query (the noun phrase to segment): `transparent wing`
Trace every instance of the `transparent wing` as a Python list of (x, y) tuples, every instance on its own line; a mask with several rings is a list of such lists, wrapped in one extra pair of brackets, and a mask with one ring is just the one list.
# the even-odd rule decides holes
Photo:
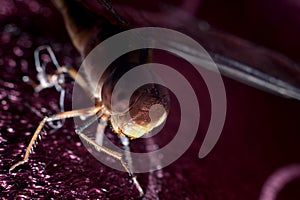
[[(97, 12), (106, 13), (106, 17), (115, 22), (123, 24), (128, 23), (135, 27), (156, 26), (174, 29), (186, 34), (194, 39), (201, 44), (214, 60), (222, 74), (229, 77), (260, 89), (264, 90), (287, 97), (294, 98), (300, 100), (300, 69), (299, 64), (281, 54), (249, 42), (229, 34), (224, 33), (210, 27), (209, 24), (196, 18), (177, 7), (160, 2), (146, 2), (152, 6), (144, 5), (147, 3), (127, 3), (124, 1), (108, 1), (100, 0), (98, 1), (88, 1), (89, 6)], [(200, 57), (192, 47), (187, 44), (181, 43), (175, 39), (164, 38), (164, 42), (172, 48), (176, 49), (182, 53), (195, 57), (195, 61)], [(175, 40), (178, 45), (174, 45)]]

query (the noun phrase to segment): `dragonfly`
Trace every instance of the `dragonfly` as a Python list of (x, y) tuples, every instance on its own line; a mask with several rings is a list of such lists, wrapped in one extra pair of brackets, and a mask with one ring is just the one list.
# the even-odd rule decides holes
[[(88, 118), (92, 116), (97, 116), (97, 118), (91, 118), (83, 127), (79, 127), (75, 130), (78, 135), (86, 144), (90, 145), (98, 152), (104, 153), (119, 161), (125, 170), (132, 178), (133, 182), (142, 197), (144, 194), (143, 190), (132, 171), (131, 158), (127, 154), (123, 155), (102, 145), (102, 141), (97, 142), (81, 132), (94, 121), (99, 120), (98, 131), (103, 132), (109, 121), (115, 133), (119, 135), (121, 141), (125, 149), (128, 149), (129, 139), (133, 139), (141, 137), (165, 121), (169, 107), (169, 95), (167, 89), (155, 84), (149, 84), (137, 90), (131, 99), (131, 104), (129, 109), (117, 114), (113, 114), (110, 106), (111, 98), (110, 93), (119, 77), (125, 72), (131, 69), (133, 65), (142, 63), (151, 58), (150, 54), (147, 50), (131, 54), (122, 59), (103, 74), (101, 81), (93, 80), (93, 65), (88, 65), (84, 77), (72, 67), (59, 64), (50, 46), (40, 46), (34, 53), (36, 69), (38, 73), (37, 78), (40, 83), (36, 83), (29, 78), (25, 78), (34, 88), (37, 93), (45, 88), (55, 87), (60, 94), (60, 104), (61, 112), (48, 117), (44, 117), (36, 129), (28, 146), (23, 159), (11, 166), (10, 171), (27, 162), (32, 151), (38, 140), (41, 136), (44, 126), (48, 124), (55, 129), (60, 128), (66, 118), (72, 118), (77, 117), (84, 118)], [(77, 2), (65, 1), (56, 1), (55, 3), (63, 16), (71, 38), (74, 45), (84, 58), (93, 48), (96, 45), (107, 37), (129, 28), (126, 26), (114, 25), (110, 24), (108, 20), (98, 15), (92, 14)], [(66, 74), (73, 78), (89, 96), (94, 105), (90, 107), (76, 110), (64, 111), (64, 103), (65, 90), (63, 87), (65, 75)], [(46, 52), (51, 59), (52, 64), (56, 67), (55, 73), (50, 74), (46, 68), (48, 63), (42, 63), (40, 59), (41, 52)], [(150, 116), (149, 112), (153, 104), (158, 104), (164, 107), (163, 112), (158, 112), (154, 115)], [(101, 88), (95, 93), (93, 88)], [(127, 115), (131, 115), (130, 119), (126, 118)], [(94, 30), (95, 26), (101, 30)], [(54, 125), (54, 121), (61, 121)]]
[[(87, 56), (94, 47), (108, 37), (131, 28), (149, 26), (157, 26), (172, 29), (185, 33), (200, 43), (207, 51), (217, 65), (220, 72), (224, 75), (252, 86), (289, 98), (300, 100), (300, 79), (293, 74), (299, 74), (300, 69), (297, 63), (281, 54), (228, 34), (220, 32), (212, 27), (206, 22), (195, 18), (189, 14), (175, 7), (162, 3), (158, 5), (160, 13), (141, 9), (130, 12), (135, 8), (121, 4), (113, 4), (107, 0), (90, 1), (95, 7), (91, 8), (91, 4), (81, 1), (53, 0), (54, 3), (60, 11), (64, 19), (71, 40), (83, 58)], [(62, 74), (69, 74), (95, 102), (95, 106), (78, 110), (64, 111), (61, 104), (61, 113), (45, 118), (39, 124), (27, 148), (23, 159), (12, 166), (10, 171), (28, 161), (29, 156), (37, 139), (40, 135), (45, 124), (72, 117), (87, 117), (95, 115), (100, 119), (99, 130), (103, 131), (110, 119), (114, 131), (121, 136), (121, 140), (125, 147), (128, 148), (129, 139), (134, 139), (144, 135), (165, 121), (169, 110), (170, 98), (167, 89), (154, 85), (149, 85), (138, 92), (134, 98), (132, 109), (135, 120), (131, 128), (126, 121), (117, 120), (111, 115), (110, 104), (110, 94), (115, 83), (121, 72), (132, 69), (124, 67), (120, 72), (114, 68), (106, 73), (100, 85), (93, 86), (89, 83), (94, 83), (93, 68), (87, 68), (86, 77), (82, 77), (71, 67), (59, 65), (50, 47), (43, 47), (36, 51), (36, 55), (42, 50), (47, 50), (57, 69), (54, 74), (46, 74), (40, 63), (36, 63), (40, 84), (34, 84), (37, 91), (54, 86), (61, 94), (63, 100), (64, 91), (59, 82), (63, 82)], [(133, 182), (141, 196), (145, 195), (143, 189), (133, 173), (130, 164), (130, 157), (122, 155), (92, 140), (82, 133), (84, 127), (80, 127), (76, 131), (80, 138), (94, 147), (97, 151), (102, 152), (120, 161), (125, 170), (131, 175)], [(199, 59), (198, 52), (190, 46), (175, 38), (171, 39), (167, 37), (159, 40), (171, 49), (192, 57), (196, 65)], [(143, 50), (126, 57), (121, 63), (134, 63), (139, 64), (151, 60), (151, 51)], [(148, 119), (144, 112), (149, 112), (150, 106), (156, 103), (161, 104), (165, 109), (166, 113), (162, 113), (153, 121)], [(91, 93), (91, 87), (99, 87), (103, 90), (98, 94)], [(52, 123), (53, 128), (56, 128)]]

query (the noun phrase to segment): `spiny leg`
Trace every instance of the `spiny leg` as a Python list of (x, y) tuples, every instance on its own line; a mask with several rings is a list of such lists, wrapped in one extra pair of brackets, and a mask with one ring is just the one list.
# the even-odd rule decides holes
[[(25, 78), (29, 84), (31, 84), (35, 89), (38, 92), (43, 89), (55, 86), (57, 90), (61, 87), (59, 81), (59, 76), (65, 73), (69, 74), (84, 90), (86, 92), (89, 94), (89, 97), (93, 97), (93, 95), (90, 95), (89, 90), (90, 92), (89, 86), (83, 76), (82, 76), (73, 68), (69, 66), (61, 65), (59, 64), (55, 55), (52, 49), (49, 45), (44, 45), (37, 48), (34, 53), (35, 65), (36, 69), (38, 73), (37, 77), (40, 83), (38, 84), (37, 84), (28, 77)], [(46, 70), (47, 63), (44, 63), (40, 58), (40, 53), (43, 51), (47, 51), (56, 70), (53, 74), (48, 74)], [(62, 81), (64, 82), (64, 77)]]
[[(129, 138), (122, 134), (120, 135), (119, 136), (119, 137), (124, 148), (125, 152), (125, 159), (128, 164), (127, 164), (130, 171), (134, 171), (132, 160), (130, 148), (129, 144), (130, 144)], [(140, 185), (136, 177), (137, 176), (133, 176), (133, 180), (135, 185)], [(141, 187), (140, 186), (136, 188), (139, 190), (140, 194), (143, 194), (143, 191)]]
[(87, 143), (93, 146), (97, 152), (102, 152), (120, 161), (122, 165), (126, 171), (132, 178), (134, 184), (139, 192), (139, 193), (141, 197), (145, 195), (144, 194), (143, 190), (132, 171), (126, 160), (122, 154), (112, 150), (106, 147), (102, 146), (98, 144), (93, 140), (88, 137), (82, 133), (81, 132), (77, 132), (77, 133), (81, 139), (82, 139)]
[[(92, 101), (94, 100), (99, 101), (98, 98), (93, 95), (89, 88), (90, 88), (87, 80), (79, 73), (73, 68), (69, 66), (61, 65), (59, 64), (55, 55), (52, 49), (49, 45), (44, 45), (38, 47), (34, 52), (35, 67), (38, 73), (37, 76), (39, 83), (37, 83), (25, 75), (22, 80), (29, 84), (34, 88), (35, 92), (39, 92), (44, 89), (54, 87), (60, 93), (59, 106), (62, 113), (65, 111), (64, 109), (65, 89), (63, 85), (65, 82), (65, 74), (67, 74), (75, 80), (77, 84), (81, 87)], [(53, 121), (49, 121), (48, 124), (52, 129), (58, 129), (63, 126), (64, 122), (64, 118), (56, 123), (58, 124), (53, 124)], [(41, 58), (41, 51), (46, 51), (50, 57), (51, 61), (43, 61)], [(56, 69), (53, 73), (49, 74), (46, 69), (49, 63), (52, 63)]]
[[(48, 122), (63, 119), (74, 117), (83, 116), (87, 117), (95, 114), (100, 115), (101, 107), (99, 106), (97, 107), (92, 107), (73, 111), (69, 111), (57, 114), (50, 117), (46, 117), (41, 121), (34, 134), (26, 150), (23, 160), (20, 161), (11, 166), (9, 170), (10, 173), (13, 170), (18, 166), (23, 164), (27, 162), (30, 154), (32, 152), (34, 144), (35, 144), (38, 137), (40, 137), (40, 134), (46, 122)], [(97, 143), (80, 132), (79, 133), (79, 129), (77, 129), (76, 133), (85, 141), (90, 144), (99, 152), (103, 152), (108, 155), (120, 161), (122, 165), (128, 174), (132, 177), (133, 181), (141, 196), (144, 194), (142, 189), (140, 185), (136, 179), (126, 161), (123, 157), (123, 155), (110, 149), (103, 146), (97, 144)], [(97, 118), (93, 118), (85, 127), (91, 123)], [(84, 128), (80, 128), (81, 132)]]
[(27, 76), (23, 77), (23, 81), (27, 83), (32, 86), (35, 90), (37, 92), (38, 92), (46, 88), (48, 88), (54, 86), (56, 83), (57, 85), (57, 78), (60, 74), (64, 73), (68, 74), (71, 78), (73, 78), (78, 85), (83, 89), (90, 98), (94, 97), (94, 95), (92, 95), (90, 91), (89, 86), (83, 76), (77, 72), (77, 70), (70, 66), (61, 65), (53, 74), (49, 74), (45, 77), (41, 76), (37, 78), (44, 84), (39, 84), (37, 83), (29, 77)]
[[(161, 166), (161, 157), (159, 153), (157, 154), (149, 154), (149, 159), (152, 166), (156, 166), (156, 170), (154, 171), (150, 171), (148, 177), (148, 185), (146, 191), (145, 197), (148, 199), (159, 199), (159, 197), (158, 195), (162, 188), (161, 189), (162, 185), (163, 173)], [(156, 143), (153, 137), (147, 140), (147, 143), (146, 148), (147, 152), (152, 152), (158, 150), (159, 148)]]
[[(79, 136), (82, 139), (88, 144), (92, 146), (98, 152), (102, 152), (120, 161), (122, 165), (126, 171), (132, 178), (134, 184), (139, 192), (140, 196), (144, 196), (144, 193), (142, 188), (137, 180), (136, 176), (131, 172), (133, 172), (131, 154), (128, 160), (127, 156), (128, 157), (127, 153), (130, 153), (129, 149), (125, 149), (126, 151), (125, 155), (123, 155), (106, 147), (102, 145), (103, 141), (104, 131), (107, 125), (107, 121), (109, 120), (109, 115), (105, 114), (105, 112), (101, 112), (103, 113), (98, 113), (98, 118), (100, 119), (98, 123), (96, 136), (95, 140), (92, 139), (82, 133), (82, 131), (90, 125), (95, 121), (96, 121), (96, 118), (90, 119), (87, 123), (82, 126), (77, 128), (75, 131)], [(123, 141), (125, 146), (126, 140), (129, 145), (129, 139), (125, 136), (123, 134)]]
[(82, 116), (86, 116), (87, 117), (95, 114), (101, 110), (101, 107), (99, 106), (95, 107), (92, 107), (78, 110), (62, 112), (63, 113), (56, 114), (50, 117), (44, 117), (44, 118), (40, 123), (33, 135), (31, 140), (26, 150), (23, 160), (20, 161), (16, 163), (10, 167), (9, 172), (10, 172), (16, 168), (16, 167), (25, 163), (28, 161), (28, 158), (32, 151), (35, 144), (36, 144), (37, 138), (39, 138), (43, 128), (46, 122), (52, 122), (52, 121), (64, 119), (74, 117)]

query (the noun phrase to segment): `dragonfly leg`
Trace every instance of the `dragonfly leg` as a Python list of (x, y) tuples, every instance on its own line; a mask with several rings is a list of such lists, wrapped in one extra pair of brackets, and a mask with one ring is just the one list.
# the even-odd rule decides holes
[(126, 156), (124, 158), (124, 155), (118, 152), (112, 150), (104, 146), (100, 145), (81, 132), (77, 132), (77, 133), (81, 139), (82, 139), (88, 144), (92, 146), (97, 152), (101, 152), (106, 154), (120, 161), (122, 165), (126, 171), (132, 178), (134, 184), (137, 189), (138, 190), (141, 197), (144, 196), (144, 192), (136, 178), (131, 169), (132, 169), (127, 161)]
[(44, 126), (47, 123), (54, 121), (68, 118), (82, 116), (90, 116), (95, 114), (100, 111), (101, 107), (89, 107), (91, 108), (79, 109), (81, 110), (68, 111), (53, 115), (53, 116), (48, 117), (44, 117), (44, 118), (39, 124), (39, 125), (35, 131), (28, 146), (27, 147), (26, 151), (22, 160), (16, 163), (10, 167), (9, 172), (10, 172), (16, 168), (18, 166), (23, 164), (27, 162), (30, 154), (31, 154), (34, 147), (36, 145), (37, 139), (41, 137), (41, 133)]
[(79, 137), (94, 148), (97, 152), (101, 152), (114, 158), (120, 161), (122, 165), (126, 171), (132, 178), (132, 180), (139, 193), (141, 197), (145, 195), (144, 194), (143, 190), (138, 181), (136, 177), (133, 173), (132, 161), (129, 146), (129, 139), (125, 135), (121, 135), (120, 138), (121, 142), (125, 149), (125, 155), (122, 154), (118, 152), (112, 150), (104, 146), (103, 145), (104, 130), (105, 130), (109, 116), (104, 114), (98, 117), (100, 118), (100, 119), (98, 123), (96, 136), (95, 140), (92, 139), (82, 133), (83, 130), (89, 126), (87, 125), (92, 123), (97, 119), (92, 119), (91, 122), (81, 127), (78, 127), (75, 132), (79, 135)]
[[(134, 171), (133, 166), (131, 153), (130, 148), (130, 142), (129, 138), (124, 135), (120, 134), (122, 135), (119, 135), (119, 137), (121, 141), (123, 147), (125, 151), (125, 155), (124, 159), (127, 161), (125, 162), (129, 164), (128, 165), (130, 171)], [(144, 194), (143, 190), (140, 185), (135, 175), (133, 175), (133, 181), (137, 188), (140, 194)]]

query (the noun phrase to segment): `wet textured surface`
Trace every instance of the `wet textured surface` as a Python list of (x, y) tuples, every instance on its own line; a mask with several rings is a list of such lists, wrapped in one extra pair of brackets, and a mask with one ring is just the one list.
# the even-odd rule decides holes
[[(30, 199), (34, 198), (59, 199), (138, 199), (138, 193), (134, 187), (129, 176), (125, 173), (117, 171), (103, 165), (91, 156), (84, 147), (74, 132), (74, 126), (72, 120), (68, 120), (64, 127), (51, 134), (49, 127), (35, 149), (35, 153), (31, 155), (28, 163), (21, 166), (10, 174), (8, 172), (9, 167), (21, 158), (34, 130), (43, 116), (58, 112), (58, 94), (51, 88), (36, 95), (31, 87), (22, 81), (24, 74), (34, 78), (36, 74), (33, 64), (33, 53), (36, 47), (46, 44), (51, 44), (60, 62), (72, 64), (77, 67), (79, 63), (78, 54), (72, 46), (65, 31), (61, 20), (51, 5), (47, 2), (30, 0), (25, 2), (18, 1), (3, 0), (0, 10), (0, 67), (1, 71), (0, 80), (0, 197), (4, 199)], [(270, 175), (278, 169), (291, 164), (300, 162), (299, 131), (299, 123), (300, 103), (296, 101), (285, 99), (262, 92), (227, 79), (224, 79), (228, 97), (228, 110), (226, 124), (220, 140), (210, 155), (201, 161), (198, 157), (199, 148), (209, 121), (209, 109), (206, 101), (200, 101), (201, 119), (199, 134), (190, 149), (177, 161), (156, 175), (142, 174), (138, 175), (141, 184), (148, 192), (148, 197), (164, 199), (257, 199), (265, 182)], [(299, 199), (300, 178), (296, 178), (279, 193), (278, 199)], [(198, 91), (200, 95), (204, 85), (199, 85)], [(71, 85), (67, 85), (68, 93), (71, 94)], [(71, 96), (68, 94), (67, 102), (71, 103)], [(138, 140), (132, 144), (139, 147)], [(195, 85), (199, 81), (190, 81)]]
[[(32, 87), (21, 81), (24, 74), (34, 78), (36, 73), (34, 69), (33, 54), (34, 49), (40, 45), (51, 44), (61, 63), (67, 63), (74, 64), (79, 55), (70, 43), (61, 21), (56, 19), (57, 13), (53, 13), (51, 4), (34, 1), (21, 2), (5, 1), (9, 5), (1, 10), (1, 57), (0, 100), (1, 104), (0, 125), (1, 129), (0, 146), (1, 171), (0, 180), (0, 198), (23, 198), (27, 199), (36, 198), (57, 198), (61, 199), (78, 198), (84, 199), (89, 198), (104, 198), (108, 197), (115, 198), (121, 194), (128, 199), (137, 196), (137, 192), (133, 187), (127, 174), (115, 171), (102, 165), (88, 153), (74, 132), (74, 126), (71, 120), (66, 122), (65, 126), (58, 131), (44, 136), (35, 149), (35, 153), (31, 156), (28, 163), (19, 167), (9, 175), (8, 168), (15, 162), (20, 159), (36, 127), (43, 116), (58, 112), (58, 95), (53, 88), (35, 95)], [(71, 102), (70, 91), (66, 102)], [(46, 128), (48, 134), (50, 129)]]

